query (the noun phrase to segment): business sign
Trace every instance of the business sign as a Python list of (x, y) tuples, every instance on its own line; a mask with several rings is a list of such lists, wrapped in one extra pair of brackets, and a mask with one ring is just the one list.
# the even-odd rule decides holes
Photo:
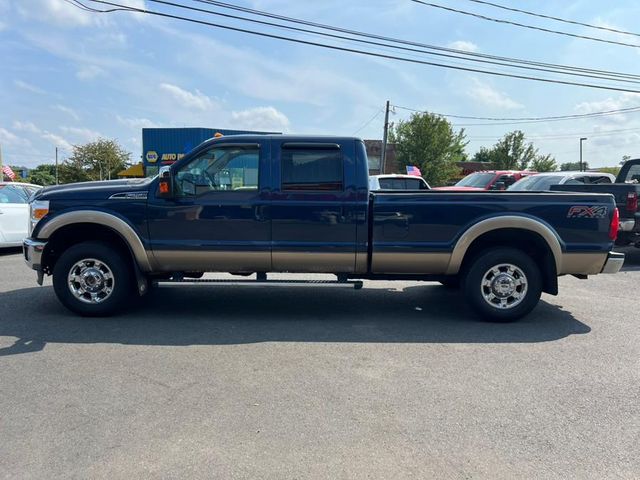
[(156, 151), (148, 151), (146, 154), (146, 158), (147, 162), (152, 163), (156, 163), (158, 159), (158, 155)]

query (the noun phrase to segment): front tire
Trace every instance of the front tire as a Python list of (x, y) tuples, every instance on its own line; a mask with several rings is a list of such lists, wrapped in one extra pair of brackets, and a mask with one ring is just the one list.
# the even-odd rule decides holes
[(528, 314), (537, 304), (540, 298), (542, 290), (542, 279), (540, 271), (533, 259), (518, 249), (499, 247), (483, 251), (477, 255), (467, 269), (464, 279), (464, 290), (465, 296), (473, 310), (486, 320), (496, 322), (509, 322), (514, 321)]
[(133, 292), (132, 271), (121, 252), (103, 243), (97, 242), (82, 242), (65, 250), (56, 263), (53, 272), (53, 282), (54, 290), (60, 302), (67, 308), (73, 312), (83, 316), (107, 316), (111, 315), (123, 307)]

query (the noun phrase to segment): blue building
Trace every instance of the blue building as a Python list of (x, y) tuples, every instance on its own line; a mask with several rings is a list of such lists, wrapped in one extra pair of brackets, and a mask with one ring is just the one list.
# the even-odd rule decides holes
[(157, 174), (160, 166), (172, 164), (205, 140), (213, 138), (217, 132), (223, 135), (254, 134), (276, 134), (281, 132), (267, 132), (206, 128), (142, 128), (142, 157), (145, 176), (152, 176)]

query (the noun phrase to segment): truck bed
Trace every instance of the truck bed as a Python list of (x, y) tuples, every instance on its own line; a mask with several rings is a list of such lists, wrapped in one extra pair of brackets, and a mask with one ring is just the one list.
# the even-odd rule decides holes
[[(417, 273), (423, 271), (446, 274), (456, 270), (455, 248), (459, 245), (462, 237), (480, 224), (491, 224), (492, 229), (500, 228), (503, 235), (508, 235), (510, 229), (519, 228), (526, 222), (542, 224), (545, 230), (557, 239), (563, 255), (590, 254), (606, 254), (611, 244), (608, 232), (612, 214), (610, 195), (586, 193), (452, 192), (431, 190), (424, 192), (371, 192), (372, 212), (370, 255), (370, 273)], [(580, 206), (603, 207), (599, 214), (579, 216), (575, 208)]]

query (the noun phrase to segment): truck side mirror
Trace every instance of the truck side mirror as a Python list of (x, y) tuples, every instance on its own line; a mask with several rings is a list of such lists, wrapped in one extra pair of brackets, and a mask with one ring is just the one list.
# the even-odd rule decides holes
[(493, 187), (494, 190), (502, 191), (506, 190), (506, 186), (505, 182), (501, 181), (497, 182), (496, 182)]
[(171, 198), (173, 195), (173, 181), (171, 173), (171, 170), (169, 166), (161, 166), (159, 173), (159, 181), (158, 186), (157, 197), (162, 198)]

